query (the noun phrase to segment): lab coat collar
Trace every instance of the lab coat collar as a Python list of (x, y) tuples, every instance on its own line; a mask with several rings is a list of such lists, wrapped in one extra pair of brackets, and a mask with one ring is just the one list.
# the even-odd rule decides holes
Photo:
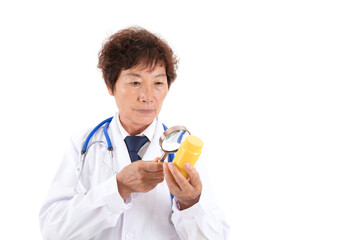
[[(131, 163), (130, 157), (127, 150), (124, 140), (125, 138), (121, 132), (119, 126), (120, 122), (118, 118), (118, 113), (116, 113), (113, 120), (109, 126), (108, 131), (111, 140), (113, 145), (114, 163), (114, 168), (117, 173), (123, 168)], [(156, 116), (155, 123), (150, 125), (152, 127), (153, 131), (150, 143), (142, 159), (150, 161), (162, 155), (162, 151), (159, 145), (159, 141), (160, 137), (164, 130), (163, 126), (158, 116), (157, 118)], [(106, 158), (102, 160), (109, 166), (113, 166), (112, 165), (110, 158)], [(103, 133), (102, 135), (103, 141), (106, 141)]]
[(143, 157), (143, 160), (153, 160), (157, 157), (159, 157), (162, 155), (163, 151), (161, 150), (159, 141), (160, 137), (164, 131), (164, 129), (162, 123), (158, 117), (157, 118), (157, 119), (152, 140), (148, 148)]

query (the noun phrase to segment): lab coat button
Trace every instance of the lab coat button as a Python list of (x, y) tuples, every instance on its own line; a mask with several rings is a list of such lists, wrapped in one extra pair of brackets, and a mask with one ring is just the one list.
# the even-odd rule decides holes
[(127, 234), (126, 232), (126, 240), (133, 240), (134, 239), (134, 235), (132, 233), (128, 232)]

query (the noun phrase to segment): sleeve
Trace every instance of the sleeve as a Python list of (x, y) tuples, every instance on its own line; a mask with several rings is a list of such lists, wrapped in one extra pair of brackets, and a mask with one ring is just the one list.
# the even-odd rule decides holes
[(40, 211), (40, 227), (43, 238), (52, 240), (61, 239), (89, 239), (106, 229), (115, 226), (120, 216), (123, 212), (131, 207), (131, 203), (125, 203), (119, 194), (117, 188), (116, 176), (114, 175), (100, 184), (94, 186), (85, 194), (75, 194), (74, 188), (78, 175), (77, 167), (79, 162), (81, 138), (78, 139), (72, 138), (69, 148), (66, 152), (59, 169), (50, 187), (50, 190)]
[(172, 208), (173, 212), (171, 219), (175, 227), (177, 232), (181, 239), (194, 240), (208, 239), (211, 240), (223, 240), (228, 239), (229, 230), (230, 228), (226, 221), (224, 215), (219, 208), (214, 196), (212, 188), (208, 178), (207, 172), (201, 160), (195, 166), (199, 172), (203, 187), (200, 199), (198, 203), (187, 209), (181, 211), (175, 197), (173, 200), (173, 204)]

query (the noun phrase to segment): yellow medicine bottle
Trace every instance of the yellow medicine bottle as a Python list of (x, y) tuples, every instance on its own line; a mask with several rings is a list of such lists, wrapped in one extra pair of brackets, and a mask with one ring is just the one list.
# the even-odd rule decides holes
[(199, 138), (195, 136), (189, 135), (180, 146), (177, 152), (173, 161), (173, 162), (178, 168), (182, 175), (186, 178), (188, 178), (188, 175), (184, 167), (184, 163), (189, 162), (193, 167), (201, 154), (201, 150), (203, 146), (203, 141)]

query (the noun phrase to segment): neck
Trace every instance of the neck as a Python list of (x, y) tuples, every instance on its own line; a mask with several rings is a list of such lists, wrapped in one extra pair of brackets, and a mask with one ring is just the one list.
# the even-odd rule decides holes
[(122, 120), (119, 115), (119, 120), (122, 126), (127, 132), (130, 136), (134, 136), (139, 134), (143, 132), (149, 125), (133, 124), (134, 123), (128, 124), (124, 122), (126, 121), (122, 121)]

